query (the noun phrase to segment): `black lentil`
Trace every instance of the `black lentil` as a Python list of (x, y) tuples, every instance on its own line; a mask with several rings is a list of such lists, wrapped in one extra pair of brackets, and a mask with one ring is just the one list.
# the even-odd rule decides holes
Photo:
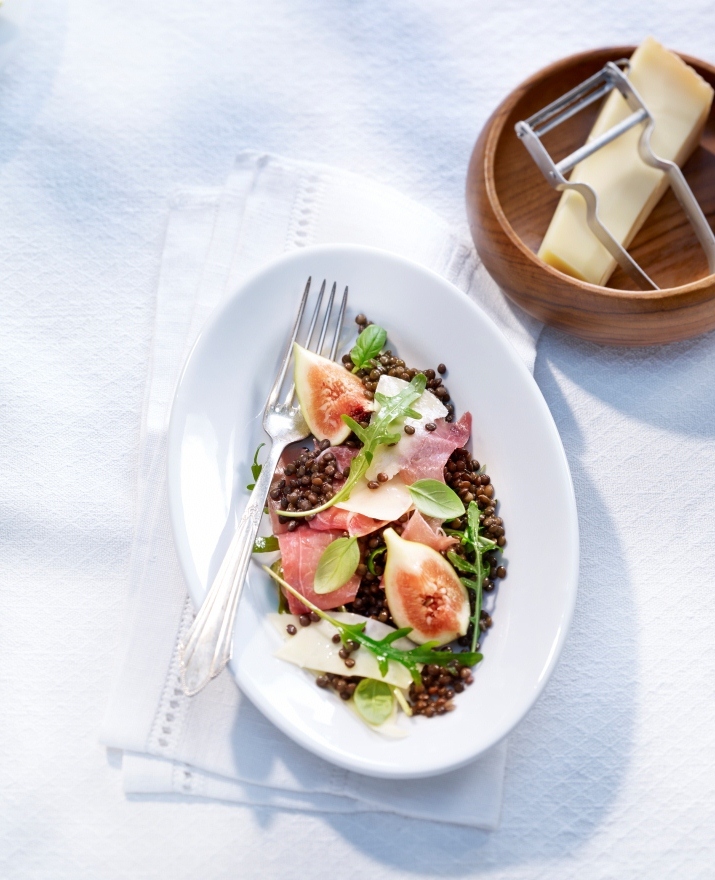
[(358, 684), (363, 678), (356, 676), (341, 676), (331, 673), (327, 673), (316, 678), (316, 684), (322, 688), (331, 688), (336, 691), (341, 698), (348, 701), (352, 696)]
[(421, 670), (422, 684), (411, 684), (408, 694), (413, 714), (431, 717), (453, 711), (456, 707), (452, 701), (456, 693), (463, 692), (464, 686), (473, 683), (473, 677), (469, 668), (460, 664), (456, 656), (455, 661), (444, 667), (432, 665), (427, 665)]
[[(275, 481), (270, 493), (271, 499), (276, 502), (281, 510), (291, 511), (295, 510), (308, 511), (323, 504), (339, 490), (348, 474), (347, 468), (343, 473), (337, 466), (334, 454), (328, 451), (330, 443), (326, 440), (317, 442), (313, 451), (304, 446), (295, 461), (285, 467), (280, 479)], [(279, 516), (279, 522), (288, 523), (288, 530), (293, 531), (303, 524), (303, 520)]]

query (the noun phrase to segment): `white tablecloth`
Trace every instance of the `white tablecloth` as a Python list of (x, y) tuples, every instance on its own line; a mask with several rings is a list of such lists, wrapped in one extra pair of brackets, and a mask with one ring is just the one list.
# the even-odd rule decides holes
[(715, 860), (715, 672), (712, 521), (715, 508), (715, 335), (661, 349), (625, 351), (585, 344), (547, 329), (540, 342), (535, 372), (561, 433), (574, 476), (582, 531), (582, 577), (574, 624), (559, 667), (537, 706), (511, 738), (502, 823), (498, 832), (484, 833), (383, 816), (317, 816), (163, 797), (123, 796), (116, 760), (97, 744), (126, 590), (142, 397), (168, 196), (177, 184), (220, 186), (238, 150), (252, 148), (327, 162), (388, 183), (462, 227), (464, 174), (472, 142), (497, 100), (534, 69), (565, 54), (594, 46), (638, 41), (649, 32), (672, 46), (713, 61), (714, 8), (710, 2), (644, 4), (487, 2), (476, 4), (414, 0), (220, 2), (147, 4), (131, 0), (34, 0), (0, 79), (0, 584), (0, 876), (9, 880), (125, 878), (485, 877), (561, 880), (712, 877)]

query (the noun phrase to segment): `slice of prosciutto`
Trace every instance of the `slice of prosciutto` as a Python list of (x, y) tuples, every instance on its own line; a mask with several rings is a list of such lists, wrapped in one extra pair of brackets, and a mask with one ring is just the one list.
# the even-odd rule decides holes
[(440, 552), (447, 549), (458, 543), (458, 539), (444, 534), (439, 526), (439, 520), (423, 517), (419, 511), (415, 510), (407, 524), (404, 528), (401, 537), (406, 540), (424, 544)]
[(346, 531), (352, 537), (359, 537), (369, 534), (387, 524), (388, 520), (380, 520), (336, 507), (332, 507), (319, 513), (308, 523), (311, 528), (319, 531), (336, 530)]
[(337, 466), (343, 471), (350, 466), (352, 461), (358, 453), (360, 449), (343, 446), (330, 447), (322, 452), (318, 457), (319, 460), (329, 453), (333, 453)]
[[(342, 531), (318, 531), (303, 525), (291, 532), (287, 531), (278, 535), (284, 578), (293, 587), (315, 605), (323, 610), (329, 610), (351, 602), (356, 595), (360, 582), (360, 575), (356, 574), (344, 585), (337, 590), (326, 594), (316, 594), (313, 589), (314, 579), (320, 557), (329, 544), (342, 535)], [(310, 610), (289, 592), (287, 596), (290, 612), (294, 614), (302, 614)]]
[(443, 419), (438, 419), (434, 422), (437, 430), (402, 436), (399, 442), (393, 447), (382, 447), (378, 449), (366, 476), (373, 479), (372, 472), (382, 471), (391, 477), (399, 473), (403, 480), (408, 485), (422, 479), (434, 479), (444, 482), (443, 468), (454, 450), (465, 445), (471, 433), (471, 414), (467, 412), (456, 423), (448, 423)]

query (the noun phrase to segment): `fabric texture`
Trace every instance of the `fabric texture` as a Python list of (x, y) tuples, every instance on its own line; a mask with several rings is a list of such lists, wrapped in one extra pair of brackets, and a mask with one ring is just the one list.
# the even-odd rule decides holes
[(504, 741), (464, 769), (442, 776), (436, 786), (432, 780), (385, 782), (341, 770), (306, 752), (274, 728), (239, 692), (229, 673), (222, 674), (193, 699), (182, 694), (178, 673), (178, 644), (192, 622), (192, 609), (174, 551), (168, 513), (165, 442), (172, 397), (184, 359), (208, 315), (248, 275), (284, 251), (316, 243), (344, 242), (379, 246), (418, 261), (453, 281), (484, 308), (503, 330), (531, 369), (540, 324), (508, 304), (477, 259), (473, 247), (456, 236), (436, 216), (385, 187), (326, 167), (248, 152), (240, 155), (222, 193), (189, 190), (177, 194), (172, 202), (159, 280), (153, 349), (145, 399), (140, 462), (139, 510), (131, 567), (131, 591), (118, 677), (102, 728), (102, 742), (124, 752), (123, 775), (126, 793), (171, 792), (238, 802), (331, 812), (374, 810), (486, 828), (497, 826), (507, 745)]
[[(206, 197), (217, 197), (237, 152), (248, 147), (328, 164), (389, 185), (468, 236), (464, 197), (466, 166), (477, 135), (510, 90), (549, 63), (596, 47), (635, 45), (650, 33), (667, 46), (714, 64), (715, 5), (709, 0), (618, 3), (613, 0), (483, 0), (478, 4), (455, 0), (202, 0), (16, 0), (27, 6), (0, 72), (0, 750), (0, 876), (5, 880), (235, 880), (331, 880), (339, 876), (385, 880), (644, 880), (712, 880), (715, 849), (715, 609), (711, 588), (715, 566), (715, 334), (641, 350), (592, 345), (546, 327), (539, 339), (534, 374), (560, 432), (574, 481), (580, 524), (581, 568), (575, 615), (559, 662), (535, 707), (509, 737), (501, 822), (494, 832), (383, 813), (311, 813), (158, 793), (124, 794), (119, 754), (97, 743), (122, 634), (137, 510), (139, 436), (170, 196), (181, 182), (208, 188)], [(11, 15), (11, 0), (0, 5), (0, 23)]]

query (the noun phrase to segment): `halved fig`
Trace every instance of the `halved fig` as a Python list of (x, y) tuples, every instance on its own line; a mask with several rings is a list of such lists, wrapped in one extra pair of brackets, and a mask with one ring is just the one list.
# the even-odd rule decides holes
[(367, 396), (366, 391), (360, 379), (335, 362), (307, 350), (296, 343), (293, 348), (295, 357), (294, 378), (297, 395), (304, 418), (312, 434), (319, 440), (329, 440), (332, 446), (342, 443), (350, 435), (350, 429), (340, 417), (345, 414), (358, 421), (375, 407)]
[(470, 614), (469, 595), (452, 566), (435, 550), (423, 544), (403, 539), (391, 528), (384, 531), (387, 555), (382, 585), (385, 590), (388, 605), (393, 618), (398, 627), (413, 627), (409, 638), (419, 644), (434, 640), (440, 645), (446, 644), (467, 632)]

